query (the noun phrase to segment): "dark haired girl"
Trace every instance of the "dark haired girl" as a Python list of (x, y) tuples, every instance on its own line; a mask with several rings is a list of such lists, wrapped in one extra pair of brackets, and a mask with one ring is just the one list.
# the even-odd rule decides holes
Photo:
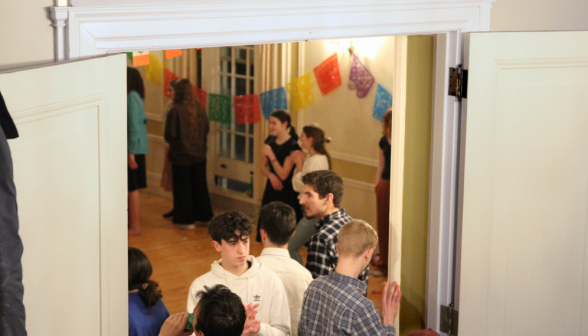
[(379, 251), (379, 255), (373, 256), (373, 263), (377, 266), (386, 268), (388, 264), (389, 225), (390, 187), (391, 157), (391, 137), (392, 115), (392, 109), (388, 109), (384, 115), (382, 121), (382, 136), (379, 142), (380, 151), (379, 158), (379, 163), (376, 175), (376, 185), (375, 190), (376, 194), (377, 224)]
[(158, 283), (150, 279), (152, 272), (152, 267), (146, 255), (140, 250), (133, 247), (128, 247), (128, 280), (129, 302), (129, 336), (157, 336), (162, 325), (169, 315), (169, 313), (165, 305), (161, 300), (162, 296), (161, 291), (158, 287)]
[[(267, 138), (261, 152), (263, 156), (261, 163), (261, 173), (268, 178), (261, 205), (264, 205), (273, 201), (281, 201), (295, 208), (297, 220), (302, 219), (302, 212), (298, 200), (298, 194), (293, 188), (291, 179), (294, 173), (292, 164), (285, 170), (283, 166), (286, 159), (292, 152), (302, 150), (297, 142), (298, 138), (295, 129), (291, 124), (291, 118), (289, 113), (283, 110), (277, 110), (270, 115), (269, 122), (269, 130), (271, 135)], [(259, 224), (258, 226), (256, 241), (261, 241)], [(277, 170), (281, 171), (282, 178), (277, 174)]]
[(212, 218), (213, 214), (208, 189), (206, 171), (207, 137), (209, 130), (209, 121), (203, 106), (198, 101), (195, 96), (193, 87), (188, 79), (181, 79), (174, 83), (174, 91), (173, 106), (167, 115), (165, 127), (165, 139), (169, 144), (168, 158), (172, 165), (173, 199), (173, 221), (179, 229), (195, 229), (195, 221), (205, 224)]
[(149, 147), (147, 135), (145, 112), (143, 100), (145, 95), (143, 81), (138, 70), (127, 66), (127, 109), (128, 165), (128, 231), (129, 235), (139, 235), (141, 231), (139, 214), (140, 212), (140, 200), (139, 189), (143, 189), (147, 187), (146, 176), (145, 154), (149, 153)]

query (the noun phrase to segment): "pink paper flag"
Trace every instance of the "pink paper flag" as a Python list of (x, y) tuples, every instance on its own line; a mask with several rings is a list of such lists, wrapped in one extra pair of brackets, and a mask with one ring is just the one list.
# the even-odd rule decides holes
[(341, 79), (339, 67), (337, 58), (337, 54), (335, 53), (314, 69), (314, 73), (319, 87), (323, 95), (327, 94), (341, 85)]
[(351, 90), (357, 90), (356, 94), (358, 98), (364, 98), (368, 93), (371, 88), (375, 82), (374, 78), (366, 67), (360, 61), (354, 53), (351, 67), (348, 88)]

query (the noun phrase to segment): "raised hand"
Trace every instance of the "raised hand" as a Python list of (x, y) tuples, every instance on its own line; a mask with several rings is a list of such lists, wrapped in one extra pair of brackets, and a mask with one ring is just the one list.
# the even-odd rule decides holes
[(166, 320), (162, 326), (160, 330), (159, 336), (188, 336), (192, 334), (192, 332), (184, 332), (184, 329), (188, 320), (189, 314), (190, 313), (185, 312), (181, 313), (175, 314), (169, 316)]
[(382, 307), (381, 312), (382, 324), (387, 325), (385, 324), (393, 325), (397, 314), (398, 313), (401, 296), (400, 286), (395, 281), (390, 285), (388, 281), (384, 287), (382, 299)]
[(257, 309), (259, 306), (259, 304), (255, 304), (249, 303), (248, 305), (244, 305), (246, 312), (247, 317), (242, 335), (257, 334), (260, 329), (260, 321), (255, 319), (257, 313)]

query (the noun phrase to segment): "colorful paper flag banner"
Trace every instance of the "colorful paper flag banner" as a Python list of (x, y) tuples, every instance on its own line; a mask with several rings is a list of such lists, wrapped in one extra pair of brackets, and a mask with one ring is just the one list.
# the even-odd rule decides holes
[(151, 81), (155, 84), (159, 84), (160, 80), (161, 80), (162, 70), (163, 66), (159, 60), (155, 55), (150, 53), (149, 56), (149, 64), (145, 67), (146, 73), (146, 80), (150, 80)]
[(319, 87), (323, 96), (327, 94), (335, 89), (341, 85), (341, 80), (340, 71), (337, 58), (337, 52), (324, 61), (318, 66), (313, 70)]
[(135, 51), (137, 52), (133, 52), (133, 66), (136, 67), (146, 65), (150, 64), (149, 63), (149, 52), (147, 51)]
[(260, 122), (260, 105), (259, 96), (255, 94), (248, 95), (236, 96), (233, 98), (235, 111), (236, 123), (240, 125), (249, 124), (254, 124)]
[(311, 73), (309, 72), (304, 75), (292, 81), (286, 85), (290, 98), (290, 104), (292, 112), (295, 112), (312, 104), (313, 98), (311, 88)]
[(269, 121), (270, 114), (276, 110), (282, 109), (287, 111), (287, 99), (286, 92), (284, 86), (276, 89), (271, 90), (261, 93), (260, 98), (264, 118)]
[(173, 50), (165, 50), (165, 55), (166, 59), (175, 58), (173, 57), (181, 56), (182, 54), (182, 50), (180, 49), (177, 49)]
[(131, 52), (126, 52), (128, 60), (131, 61), (133, 61), (133, 53)]
[(208, 96), (207, 92), (197, 87), (194, 87), (195, 95), (197, 100), (206, 108), (207, 104), (207, 96)]
[(227, 125), (231, 125), (231, 97), (222, 95), (214, 94), (210, 93), (209, 96), (209, 120), (218, 122)]
[(373, 111), (373, 117), (379, 121), (381, 121), (385, 113), (388, 109), (392, 107), (393, 103), (393, 99), (392, 95), (379, 84), (378, 83), (376, 94)]
[(348, 87), (351, 90), (357, 90), (356, 96), (359, 98), (364, 98), (368, 93), (371, 88), (375, 82), (374, 78), (369, 71), (361, 62), (357, 56), (353, 54), (352, 66), (351, 66), (349, 82)]
[(168, 69), (164, 69), (164, 83), (163, 87), (164, 91), (164, 95), (168, 98), (171, 98), (169, 93), (169, 89), (170, 83), (171, 81), (179, 79), (179, 77)]

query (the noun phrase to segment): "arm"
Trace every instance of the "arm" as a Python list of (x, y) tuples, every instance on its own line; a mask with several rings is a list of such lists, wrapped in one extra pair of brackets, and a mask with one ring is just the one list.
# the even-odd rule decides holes
[(312, 236), (308, 251), (306, 268), (310, 271), (314, 279), (324, 275), (328, 275), (333, 269), (330, 263), (330, 258), (328, 255), (328, 248), (326, 244), (320, 237), (317, 233), (317, 235)]
[(160, 330), (159, 336), (186, 336), (191, 335), (192, 332), (184, 332), (184, 329), (188, 321), (189, 314), (186, 312), (170, 315), (166, 320), (162, 326)]
[(379, 163), (377, 168), (375, 185), (377, 186), (379, 183), (381, 179), (381, 175), (384, 167), (384, 156), (383, 151), (384, 150), (380, 149), (379, 154)]
[(274, 153), (269, 145), (265, 145), (262, 149), (262, 154), (264, 154), (269, 162), (273, 168), (276, 174), (281, 180), (285, 180), (289, 175), (293, 168), (294, 164), (293, 160), (286, 159), (283, 166), (279, 163)]
[(173, 107), (168, 114), (166, 120), (164, 133), (164, 137), (166, 141), (166, 142), (170, 143), (178, 137), (178, 117), (177, 112)]
[(270, 182), (275, 190), (281, 190), (283, 186), (282, 185), (281, 181), (276, 175), (272, 173), (269, 167), (269, 162), (267, 156), (263, 155), (262, 156), (260, 170), (262, 174), (263, 175), (270, 179)]
[(140, 129), (144, 122), (141, 113), (139, 104), (135, 100), (137, 99), (134, 94), (129, 94), (127, 97), (127, 124), (128, 146), (128, 153), (133, 153), (140, 140)]

